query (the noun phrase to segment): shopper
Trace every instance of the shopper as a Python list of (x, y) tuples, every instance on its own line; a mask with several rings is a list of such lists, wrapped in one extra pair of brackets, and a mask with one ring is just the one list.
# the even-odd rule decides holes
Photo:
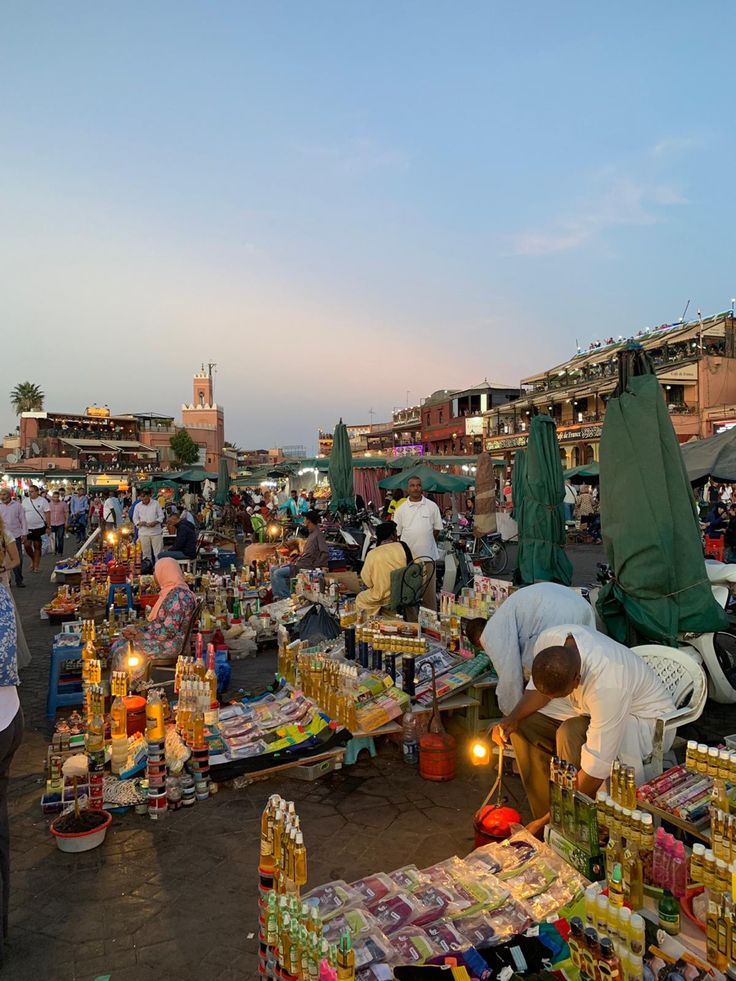
[(0, 518), (8, 535), (13, 538), (19, 557), (19, 562), (13, 569), (15, 585), (20, 588), (25, 588), (22, 571), (23, 547), (25, 543), (27, 534), (27, 526), (24, 508), (19, 500), (13, 499), (9, 489), (5, 488), (0, 491)]
[[(0, 884), (0, 918), (2, 922), (2, 940), (7, 940), (8, 930), (10, 878), (10, 851), (8, 805), (9, 772), (13, 757), (21, 743), (23, 731), (23, 716), (17, 692), (19, 681), (17, 654), (18, 635), (15, 607), (9, 590), (0, 584)], [(0, 967), (3, 961), (3, 944), (0, 942)]]
[(417, 477), (411, 477), (408, 482), (408, 499), (396, 508), (395, 519), (400, 539), (408, 545), (414, 559), (432, 560), (432, 572), (426, 585), (422, 599), (422, 605), (432, 610), (437, 610), (436, 579), (436, 562), (439, 556), (437, 540), (443, 528), (442, 519), (438, 506), (423, 495), (422, 480)]
[(103, 517), (103, 502), (100, 495), (95, 495), (90, 506), (90, 527), (94, 529), (102, 525)]
[(356, 608), (366, 610), (369, 615), (377, 615), (382, 608), (387, 606), (391, 597), (391, 580), (393, 571), (405, 568), (412, 560), (411, 552), (406, 544), (398, 540), (396, 523), (391, 520), (378, 525), (376, 529), (376, 547), (368, 553), (360, 574), (360, 578), (367, 588), (356, 595)]
[(55, 554), (59, 555), (63, 555), (64, 551), (64, 539), (69, 513), (68, 507), (58, 491), (54, 491), (50, 503), (50, 525), (54, 543)]
[(608, 777), (614, 759), (635, 767), (637, 784), (643, 780), (643, 760), (652, 753), (656, 720), (674, 711), (675, 704), (657, 676), (641, 657), (599, 632), (579, 625), (564, 625), (546, 630), (538, 639), (532, 667), (532, 679), (512, 712), (491, 729), (493, 741), (504, 745), (510, 737), (534, 820), (528, 829), (538, 835), (549, 819), (549, 772), (551, 756), (556, 755), (578, 767), (577, 789), (594, 799), (600, 784)]
[(103, 505), (103, 515), (105, 526), (107, 530), (119, 529), (122, 525), (123, 521), (123, 512), (122, 505), (116, 491), (111, 490)]
[(138, 531), (138, 539), (141, 545), (142, 558), (154, 563), (163, 547), (163, 532), (164, 514), (157, 501), (152, 500), (150, 488), (146, 488), (141, 491), (140, 501), (135, 508), (133, 521)]
[(41, 496), (39, 489), (36, 485), (30, 485), (29, 496), (23, 498), (23, 504), (28, 532), (25, 545), (26, 553), (31, 560), (33, 573), (39, 573), (42, 554), (42, 540), (44, 535), (50, 532), (50, 506), (47, 500)]
[(595, 613), (590, 603), (576, 590), (556, 583), (541, 582), (523, 588), (511, 594), (497, 609), (490, 619), (477, 618), (464, 621), (463, 626), (466, 637), (477, 647), (481, 647), (489, 656), (498, 677), (496, 696), (501, 712), (508, 715), (522, 697), (526, 681), (530, 678), (536, 642), (543, 631), (560, 624), (577, 624), (596, 629)]
[(566, 480), (564, 484), (565, 492), (564, 500), (565, 518), (566, 522), (570, 522), (574, 520), (575, 511), (575, 507), (577, 499), (577, 493), (574, 487), (570, 481)]
[(169, 516), (167, 523), (167, 529), (170, 534), (175, 534), (176, 538), (171, 548), (161, 551), (158, 557), (162, 559), (167, 557), (179, 560), (195, 560), (197, 552), (197, 533), (192, 523), (181, 514)]
[(394, 519), (397, 508), (406, 501), (406, 497), (402, 489), (398, 488), (393, 491), (387, 507), (387, 517), (390, 521)]
[(329, 567), (329, 555), (328, 546), (320, 527), (321, 521), (321, 515), (315, 511), (309, 511), (305, 517), (306, 528), (309, 534), (302, 554), (289, 564), (281, 566), (273, 566), (271, 570), (271, 582), (274, 599), (283, 599), (288, 598), (290, 591), (290, 580), (299, 569), (312, 570)]
[(72, 496), (69, 504), (70, 516), (70, 527), (75, 531), (78, 543), (84, 542), (90, 509), (89, 498), (82, 487), (78, 487)]

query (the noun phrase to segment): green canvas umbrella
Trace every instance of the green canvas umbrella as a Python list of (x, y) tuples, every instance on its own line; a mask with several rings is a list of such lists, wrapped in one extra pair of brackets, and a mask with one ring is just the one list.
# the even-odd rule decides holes
[(328, 475), (332, 493), (329, 508), (333, 511), (355, 511), (356, 507), (353, 480), (352, 452), (346, 427), (341, 418), (334, 431), (332, 448), (329, 460)]
[(629, 645), (648, 640), (675, 646), (679, 632), (710, 632), (727, 627), (726, 615), (714, 599), (706, 572), (695, 503), (679, 446), (661, 389), (649, 358), (638, 345), (632, 345), (621, 353), (618, 388), (608, 401), (601, 439), (601, 513), (604, 544), (615, 578), (602, 588), (597, 605), (612, 638)]
[(591, 463), (574, 467), (565, 471), (564, 474), (565, 479), (570, 479), (576, 477), (584, 479), (591, 479), (598, 478), (600, 474), (600, 465), (596, 460)]
[(214, 503), (221, 506), (227, 505), (229, 501), (230, 477), (227, 458), (221, 457), (218, 468), (217, 487), (214, 499)]
[(519, 522), (524, 498), (527, 492), (526, 483), (526, 450), (520, 449), (515, 453), (512, 475), (512, 502), (513, 506), (511, 514), (512, 518), (518, 523)]
[(439, 472), (426, 464), (419, 464), (383, 479), (379, 483), (379, 488), (391, 490), (398, 488), (406, 489), (409, 479), (416, 477), (421, 478), (423, 490), (429, 493), (462, 493), (475, 483), (473, 478)]
[(564, 511), (564, 481), (554, 419), (546, 415), (532, 417), (526, 455), (526, 474), (521, 496), (521, 509), (517, 504), (518, 542), (518, 565), (515, 575), (516, 582), (528, 584), (548, 580), (570, 586), (572, 580), (572, 564), (564, 549), (566, 538)]

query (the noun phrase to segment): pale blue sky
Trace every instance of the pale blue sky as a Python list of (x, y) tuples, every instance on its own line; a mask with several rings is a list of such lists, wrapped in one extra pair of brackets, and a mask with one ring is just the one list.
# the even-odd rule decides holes
[(313, 450), (317, 425), (388, 417), (391, 407), (438, 389), (491, 379), (509, 383), (566, 357), (582, 342), (676, 319), (690, 297), (690, 313), (725, 310), (734, 294), (734, 53), (736, 10), (732, 2), (568, 3), (312, 2), (36, 3), (5, 4), (0, 23), (0, 303), (4, 341), (0, 367), (0, 423), (5, 431), (14, 423), (4, 394), (19, 380), (36, 380), (47, 392), (47, 408), (74, 410), (94, 401), (125, 410), (176, 411), (190, 392), (190, 374), (204, 358), (218, 362), (217, 397), (226, 407), (227, 436), (246, 446), (304, 442)]

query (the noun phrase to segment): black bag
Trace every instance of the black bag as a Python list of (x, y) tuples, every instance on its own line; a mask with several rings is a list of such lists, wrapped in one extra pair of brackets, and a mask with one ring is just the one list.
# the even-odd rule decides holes
[(339, 624), (331, 614), (322, 606), (318, 604), (314, 604), (309, 608), (299, 624), (298, 633), (300, 640), (306, 640), (314, 643), (318, 643), (323, 640), (332, 640), (340, 635), (340, 629)]

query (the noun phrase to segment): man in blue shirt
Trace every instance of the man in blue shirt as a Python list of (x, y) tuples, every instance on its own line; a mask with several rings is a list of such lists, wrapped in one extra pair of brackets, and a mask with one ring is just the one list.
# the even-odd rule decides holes
[(72, 496), (70, 500), (70, 523), (74, 528), (79, 544), (83, 541), (85, 537), (89, 514), (89, 499), (83, 488), (78, 487), (76, 491)]

